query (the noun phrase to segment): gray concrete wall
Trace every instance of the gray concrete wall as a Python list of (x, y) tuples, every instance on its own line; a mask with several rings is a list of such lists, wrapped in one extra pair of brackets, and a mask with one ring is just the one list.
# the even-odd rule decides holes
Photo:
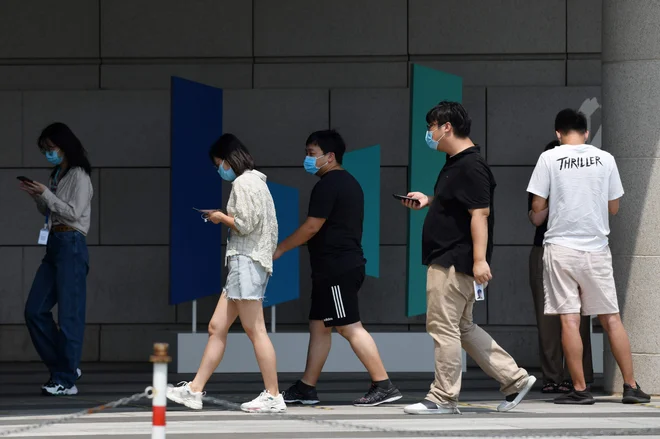
[[(299, 0), (65, 0), (55, 3), (44, 0), (4, 0), (0, 22), (0, 204), (4, 209), (0, 224), (0, 361), (25, 361), (37, 359), (23, 324), (23, 305), (43, 250), (34, 244), (42, 221), (30, 199), (17, 191), (15, 175), (22, 174), (44, 181), (48, 172), (34, 142), (41, 128), (55, 119), (69, 123), (87, 146), (94, 167), (95, 198), (90, 243), (91, 272), (89, 276), (88, 321), (84, 359), (88, 361), (143, 361), (152, 341), (172, 330), (189, 330), (190, 304), (168, 306), (169, 120), (169, 79), (171, 74), (225, 88), (225, 128), (244, 139), (271, 180), (300, 188), (302, 216), (314, 181), (300, 168), (304, 138), (311, 131), (334, 126), (344, 134), (351, 151), (377, 143), (382, 145), (381, 279), (368, 279), (361, 297), (364, 320), (372, 330), (424, 331), (423, 317), (404, 317), (406, 214), (388, 194), (406, 190), (408, 157), (409, 64), (415, 62), (463, 76), (464, 101), (474, 120), (473, 140), (483, 144), (498, 182), (493, 283), (487, 302), (476, 305), (476, 318), (526, 367), (538, 365), (535, 324), (528, 282), (527, 258), (534, 230), (526, 218), (526, 184), (539, 152), (553, 137), (553, 115), (564, 106), (578, 107), (586, 98), (600, 97), (601, 0), (549, 0), (537, 3), (508, 0), (445, 0), (441, 8), (435, 0), (336, 0), (328, 3)], [(304, 251), (301, 264), (302, 299), (278, 307), (280, 330), (306, 330), (310, 268)], [(200, 330), (212, 313), (217, 296), (199, 301)]]

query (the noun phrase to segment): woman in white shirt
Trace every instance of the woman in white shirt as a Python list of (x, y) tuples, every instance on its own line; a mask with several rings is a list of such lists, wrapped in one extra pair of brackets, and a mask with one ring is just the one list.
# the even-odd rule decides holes
[(243, 411), (275, 413), (286, 411), (286, 406), (278, 387), (275, 352), (266, 330), (262, 303), (267, 285), (273, 270), (272, 256), (276, 249), (278, 237), (278, 227), (273, 199), (266, 183), (266, 176), (254, 169), (254, 161), (247, 149), (235, 135), (225, 133), (211, 147), (209, 155), (222, 179), (233, 184), (227, 207), (227, 215), (220, 211), (208, 211), (207, 216), (211, 222), (229, 227), (226, 254), (226, 262), (229, 268), (225, 286), (209, 326), (209, 339), (198, 371), (193, 381), (180, 383), (178, 387), (169, 387), (167, 397), (171, 400), (194, 409), (202, 409), (203, 389), (224, 355), (228, 331), (238, 316), (244, 329), (253, 344), (258, 364), (262, 374), (266, 390), (255, 399), (241, 406)]

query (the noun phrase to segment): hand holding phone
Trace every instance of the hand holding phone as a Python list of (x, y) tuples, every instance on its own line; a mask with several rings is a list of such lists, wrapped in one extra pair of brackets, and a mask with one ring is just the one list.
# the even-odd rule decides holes
[(24, 176), (17, 176), (19, 177), (15, 177), (22, 182), (30, 183), (34, 183), (32, 182), (34, 181)]
[(392, 194), (395, 199), (403, 201), (405, 200), (412, 201), (416, 203), (420, 203), (418, 202), (420, 201), (415, 198), (407, 196), (396, 194)]

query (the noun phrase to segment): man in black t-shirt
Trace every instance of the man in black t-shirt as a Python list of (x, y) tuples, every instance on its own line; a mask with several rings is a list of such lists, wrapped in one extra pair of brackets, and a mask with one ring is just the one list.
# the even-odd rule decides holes
[(364, 194), (357, 180), (341, 166), (346, 147), (341, 137), (334, 129), (311, 133), (306, 143), (305, 171), (320, 177), (311, 194), (307, 219), (293, 234), (279, 244), (273, 258), (277, 259), (285, 252), (308, 242), (312, 272), (312, 302), (309, 316), (310, 324), (310, 336), (305, 373), (302, 378), (284, 392), (285, 403), (315, 404), (319, 402), (315, 387), (331, 347), (332, 328), (349, 341), (352, 348), (371, 376), (372, 386), (366, 394), (353, 403), (357, 406), (375, 406), (400, 399), (402, 395), (390, 381), (381, 360), (374, 340), (361, 324), (358, 303), (358, 293), (365, 278), (365, 261), (361, 244), (364, 213)]
[(517, 365), (513, 358), (484, 331), (472, 321), (476, 287), (486, 285), (492, 278), (490, 267), (494, 221), (494, 192), (496, 184), (492, 172), (480, 153), (480, 148), (469, 139), (471, 120), (460, 103), (443, 101), (427, 113), (426, 143), (431, 149), (447, 153), (447, 160), (438, 177), (432, 197), (413, 191), (407, 195), (417, 200), (402, 202), (407, 207), (415, 209), (429, 208), (423, 227), (422, 240), (422, 261), (428, 266), (427, 281), (427, 330), (435, 342), (435, 379), (427, 396), (422, 402), (405, 407), (404, 412), (411, 414), (450, 414), (459, 413), (457, 406), (461, 385), (461, 346), (488, 375), (499, 381), (506, 400), (498, 406), (498, 411), (508, 411), (517, 406), (533, 386), (536, 379)]

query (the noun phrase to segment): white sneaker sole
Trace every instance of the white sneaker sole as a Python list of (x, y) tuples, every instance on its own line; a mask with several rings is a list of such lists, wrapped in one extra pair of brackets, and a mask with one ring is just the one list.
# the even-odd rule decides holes
[(527, 382), (524, 387), (519, 393), (517, 397), (511, 402), (504, 402), (500, 404), (497, 408), (497, 412), (506, 412), (511, 410), (515, 408), (525, 397), (529, 392), (535, 383), (536, 379), (533, 375), (529, 375)]
[(253, 408), (255, 409), (241, 407), (241, 411), (248, 413), (283, 413), (287, 411), (286, 407), (282, 408), (278, 408), (274, 407), (270, 408)]
[(175, 395), (169, 394), (167, 394), (167, 398), (172, 401), (179, 404), (183, 405), (191, 409), (197, 410), (201, 410), (203, 407), (203, 403), (195, 401), (192, 401), (188, 399), (181, 398)]
[(394, 396), (379, 402), (370, 404), (353, 404), (354, 406), (359, 407), (374, 407), (383, 404), (394, 402), (400, 400), (402, 397), (402, 395), (397, 395), (399, 396)]
[(69, 389), (65, 389), (62, 393), (52, 393), (45, 389), (47, 388), (42, 388), (42, 394), (46, 396), (73, 396), (78, 394), (78, 390), (76, 386), (74, 385), (73, 387)]
[(443, 415), (462, 414), (458, 408), (452, 409), (447, 409), (443, 408), (439, 409), (435, 409), (417, 410), (404, 408), (404, 413), (414, 415)]

